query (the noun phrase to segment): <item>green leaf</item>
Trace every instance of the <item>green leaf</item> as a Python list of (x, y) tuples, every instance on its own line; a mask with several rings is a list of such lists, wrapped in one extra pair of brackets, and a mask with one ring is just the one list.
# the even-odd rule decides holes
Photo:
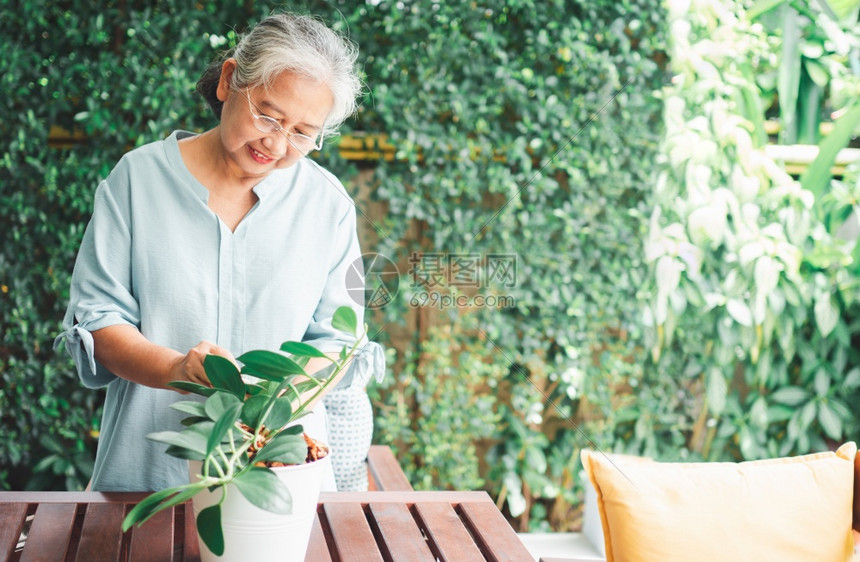
[(269, 401), (268, 397), (264, 395), (255, 395), (246, 400), (242, 406), (241, 418), (248, 426), (255, 428), (259, 428), (261, 421), (261, 417), (265, 408)]
[(777, 390), (771, 395), (771, 399), (776, 402), (789, 406), (797, 406), (809, 400), (811, 395), (807, 390), (794, 386), (789, 386)]
[(247, 384), (246, 382), (246, 386), (248, 393), (248, 395), (252, 396), (256, 396), (261, 394), (265, 392), (265, 388), (259, 384)]
[(764, 113), (761, 107), (761, 102), (758, 89), (751, 85), (755, 83), (754, 72), (752, 69), (748, 69), (749, 75), (749, 85), (742, 87), (741, 93), (746, 107), (745, 116), (752, 124), (756, 142), (756, 146), (762, 146), (766, 144), (768, 140), (767, 134), (764, 128)]
[(176, 458), (187, 460), (194, 460), (201, 461), (205, 459), (205, 454), (187, 448), (174, 445), (170, 445), (166, 451), (167, 454)]
[(225, 357), (209, 354), (204, 360), (204, 366), (207, 376), (215, 389), (222, 389), (227, 391), (234, 395), (240, 400), (244, 399), (245, 393), (245, 385), (241, 378), (239, 370), (234, 363)]
[[(219, 454), (213, 454), (203, 459), (198, 473), (194, 475), (194, 482), (198, 481), (198, 478), (220, 478), (221, 473), (225, 474), (229, 473), (231, 469), (228, 465), (228, 459), (223, 459)], [(232, 466), (233, 470), (241, 470), (246, 464), (241, 458)]]
[[(279, 382), (285, 380), (285, 376), (282, 374), (277, 374), (277, 375), (266, 372), (259, 371), (254, 368), (245, 365), (242, 369), (243, 374), (258, 378), (266, 381)], [(288, 375), (291, 377), (296, 375)]]
[(814, 378), (813, 386), (818, 397), (824, 397), (827, 395), (830, 388), (831, 378), (827, 371), (824, 367), (819, 367), (816, 371)]
[(800, 181), (802, 188), (811, 192), (815, 196), (816, 208), (820, 208), (820, 202), (828, 187), (832, 174), (832, 167), (840, 150), (847, 146), (860, 122), (860, 100), (856, 100), (840, 118), (835, 122), (832, 130), (819, 145), (819, 152), (815, 159), (804, 172), (801, 176)]
[(755, 438), (755, 434), (751, 431), (749, 426), (745, 425), (741, 427), (739, 434), (739, 445), (744, 459), (750, 460), (755, 459), (760, 457), (760, 448)]
[(829, 4), (827, 0), (818, 0), (817, 3), (822, 12), (832, 19), (838, 21), (838, 17)]
[[(122, 527), (123, 533), (133, 526), (141, 524), (160, 511), (166, 508), (186, 500), (198, 492), (201, 488), (187, 485), (185, 485), (154, 492), (139, 502), (128, 514), (123, 521)], [(182, 500), (176, 501), (176, 495), (182, 496)], [(174, 499), (169, 499), (172, 495)]]
[(800, 17), (791, 4), (783, 4), (782, 9), (782, 20), (783, 34), (781, 58), (779, 66), (778, 93), (781, 127), (779, 138), (781, 144), (796, 144), (796, 118), (797, 102), (801, 72), (801, 56), (799, 52), (799, 46), (802, 39), (799, 24)]
[(206, 415), (203, 404), (202, 402), (192, 401), (179, 401), (170, 405), (170, 407), (180, 412), (186, 413), (194, 416), (198, 416), (202, 417)]
[(753, 325), (752, 313), (748, 305), (743, 301), (739, 299), (731, 299), (727, 301), (726, 309), (730, 316), (737, 322), (743, 326), (747, 326), (748, 327)]
[[(151, 517), (160, 511), (173, 507), (191, 499), (199, 492), (203, 490), (203, 486), (192, 484), (188, 484), (184, 486), (179, 486), (170, 490), (178, 492), (170, 496), (165, 500), (158, 504), (157, 508), (150, 513), (147, 518)], [(143, 523), (146, 519), (140, 522)]]
[(357, 335), (358, 325), (358, 321), (356, 313), (353, 309), (347, 306), (340, 306), (335, 312), (332, 318), (332, 327), (337, 330), (343, 331), (353, 335)]
[[(303, 368), (290, 358), (275, 352), (264, 350), (257, 350), (243, 354), (237, 359), (244, 364), (243, 372), (257, 376), (261, 373), (268, 376), (270, 380), (281, 380), (286, 376), (298, 374), (306, 374)], [(278, 377), (275, 379), (270, 377)]]
[(186, 433), (194, 433), (200, 435), (203, 439), (205, 441), (214, 428), (214, 422), (207, 417), (203, 420), (196, 423), (188, 427), (189, 428), (183, 431)]
[(210, 421), (208, 416), (193, 416), (184, 418), (181, 422), (182, 425), (188, 427), (201, 422), (206, 421)]
[(814, 401), (810, 401), (805, 404), (801, 410), (800, 415), (801, 428), (808, 429), (814, 420), (816, 416), (816, 404)]
[(233, 426), (238, 419), (242, 408), (242, 403), (235, 403), (227, 408), (215, 423), (213, 430), (208, 436), (206, 454), (210, 454), (221, 442), (228, 432)]
[(535, 472), (542, 475), (547, 469), (547, 462), (546, 457), (541, 446), (530, 446), (525, 448), (525, 466), (528, 467), (529, 472)]
[(827, 436), (834, 440), (839, 440), (842, 436), (842, 422), (838, 415), (829, 407), (826, 401), (823, 401), (818, 404), (818, 420), (823, 430)]
[(858, 8), (860, 8), (860, 1), (856, 0), (821, 0), (823, 4), (827, 4), (835, 15), (836, 19), (842, 22), (846, 28), (851, 28), (857, 22), (858, 12)]
[(261, 422), (270, 428), (280, 428), (290, 422), (292, 417), (292, 407), (290, 398), (287, 395), (282, 397), (270, 399), (272, 404), (270, 412)]
[(256, 461), (273, 461), (282, 462), (288, 464), (301, 464), (305, 462), (308, 454), (308, 448), (307, 443), (302, 435), (289, 434), (282, 432), (277, 435), (258, 452), (253, 459)]
[(236, 405), (241, 403), (240, 399), (234, 395), (227, 392), (221, 391), (208, 398), (204, 404), (204, 409), (207, 416), (214, 421), (220, 419), (224, 412)]
[(238, 475), (233, 481), (237, 488), (248, 501), (266, 511), (283, 514), (290, 514), (292, 510), (292, 503), (290, 494), (288, 489), (271, 470), (257, 467)]
[(767, 418), (771, 423), (784, 422), (792, 418), (795, 411), (793, 408), (780, 404), (773, 404), (768, 407)]
[[(307, 391), (319, 388), (324, 382), (315, 378), (309, 379), (293, 385), (293, 386), (300, 395)], [(314, 373), (314, 377), (316, 377), (318, 373)]]
[(706, 384), (706, 395), (709, 407), (714, 416), (718, 416), (724, 411), (726, 403), (726, 399), (728, 392), (728, 386), (725, 377), (719, 369), (713, 367), (709, 372)]
[(314, 347), (308, 344), (300, 342), (289, 341), (283, 343), (280, 348), (284, 352), (289, 353), (295, 356), (322, 358), (328, 357), (325, 354)]
[(225, 546), (223, 532), (221, 524), (221, 508), (220, 503), (206, 508), (200, 511), (196, 520), (198, 532), (205, 545), (211, 552), (217, 556), (223, 555)]
[(843, 382), (843, 387), (847, 389), (852, 389), (860, 387), (860, 367), (854, 367), (846, 376)]
[(176, 489), (165, 489), (151, 494), (139, 502), (128, 514), (123, 521), (122, 527), (123, 533), (136, 524), (142, 523), (152, 515), (157, 512), (158, 504), (163, 500), (176, 492)]
[(35, 473), (41, 472), (52, 466), (55, 463), (62, 460), (61, 456), (55, 454), (51, 454), (45, 457), (34, 466), (33, 465), (32, 471)]
[(168, 386), (183, 391), (192, 393), (207, 397), (215, 393), (216, 389), (188, 381), (172, 381), (166, 384)]
[(820, 60), (814, 59), (804, 59), (803, 65), (810, 78), (815, 84), (821, 88), (826, 88), (830, 81), (830, 75), (827, 66), (823, 64)]
[(852, 420), (853, 416), (850, 409), (843, 403), (838, 400), (830, 398), (832, 399), (828, 399), (828, 404), (830, 408), (841, 420), (850, 422)]
[(746, 11), (746, 15), (749, 20), (753, 20), (765, 13), (770, 11), (788, 1), (786, 0), (758, 0)]
[(189, 430), (186, 430), (180, 433), (172, 431), (166, 431), (147, 434), (147, 438), (151, 440), (187, 449), (200, 454), (206, 455), (206, 440), (199, 434)]
[(814, 307), (814, 312), (816, 323), (820, 332), (823, 337), (827, 337), (835, 329), (840, 317), (840, 311), (835, 301), (829, 292), (822, 292), (816, 295)]
[(768, 410), (766, 402), (763, 397), (759, 396), (754, 402), (750, 411), (750, 420), (751, 424), (763, 430), (768, 427)]

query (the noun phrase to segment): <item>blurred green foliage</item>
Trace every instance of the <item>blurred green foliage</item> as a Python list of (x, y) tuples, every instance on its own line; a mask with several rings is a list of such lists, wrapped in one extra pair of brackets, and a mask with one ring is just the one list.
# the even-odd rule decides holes
[[(856, 133), (857, 119), (850, 110), (834, 124), (834, 131), (847, 127), (845, 133), (833, 133), (821, 145), (829, 154), (813, 193), (810, 182), (791, 177), (764, 152), (761, 113), (771, 102), (770, 89), (757, 87), (757, 80), (778, 64), (796, 64), (796, 59), (777, 61), (775, 53), (787, 54), (784, 42), (802, 40), (773, 34), (752, 20), (739, 3), (711, 1), (694, 6), (678, 3), (669, 18), (673, 29), (671, 59), (676, 78), (664, 91), (666, 135), (661, 150), (661, 171), (656, 182), (655, 207), (644, 252), (652, 269), (645, 335), (654, 360), (644, 374), (643, 387), (663, 383), (667, 394), (681, 397), (678, 401), (653, 401), (636, 405), (634, 431), (648, 436), (671, 432), (675, 440), (646, 440), (644, 450), (653, 455), (721, 460), (756, 459), (825, 450), (857, 436), (860, 420), (851, 407), (860, 399), (860, 356), (858, 352), (860, 289), (857, 215), (860, 192), (856, 166), (840, 180), (831, 180), (829, 170), (839, 146), (828, 141), (841, 138), (842, 146)], [(803, 26), (813, 44), (825, 35), (829, 46), (845, 44), (829, 53), (828, 103), (854, 107), (860, 98), (859, 38), (856, 7), (851, 25), (833, 21), (819, 29)], [(789, 126), (795, 118), (795, 97), (782, 88), (778, 101), (790, 107), (777, 109)], [(804, 13), (819, 23), (829, 18), (823, 4), (804, 6)], [(681, 421), (680, 427), (668, 421), (674, 416)], [(639, 453), (635, 439), (626, 443)]]
[[(372, 97), (365, 104), (359, 124), (369, 130), (384, 131), (396, 148), (396, 158), (374, 169), (374, 197), (386, 206), (375, 248), (404, 266), (399, 299), (379, 311), (375, 325), (392, 327), (415, 316), (414, 352), (393, 357), (394, 376), (372, 396), (378, 409), (376, 439), (393, 446), (418, 487), (459, 487), (479, 484), (476, 473), (520, 528), (567, 528), (576, 523), (578, 452), (591, 435), (602, 447), (611, 444), (612, 433), (605, 421), (614, 393), (606, 383), (630, 370), (629, 358), (642, 356), (637, 292), (648, 274), (640, 253), (649, 211), (647, 203), (660, 134), (660, 100), (653, 95), (664, 83), (665, 15), (659, 1), (609, 2), (530, 1), (451, 3), (418, 0), (397, 5), (386, 1), (366, 10), (374, 16), (370, 27), (360, 17), (349, 24), (361, 44)], [(407, 275), (411, 253), (427, 256), (510, 254), (516, 256), (516, 282), (514, 287), (488, 281), (475, 290)], [(410, 308), (410, 303), (433, 291), (446, 295), (461, 293), (514, 297), (514, 308)], [(466, 430), (451, 410), (462, 401), (477, 427)], [(457, 372), (460, 402), (448, 397), (452, 368)], [(473, 453), (461, 431), (472, 431), (478, 454)], [(600, 401), (583, 416), (590, 398)], [(492, 433), (483, 433), (487, 423), (496, 424)]]

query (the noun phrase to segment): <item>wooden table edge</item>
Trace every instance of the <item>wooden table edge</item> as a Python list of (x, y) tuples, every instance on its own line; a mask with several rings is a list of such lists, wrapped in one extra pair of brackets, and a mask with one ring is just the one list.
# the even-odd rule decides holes
[[(323, 492), (320, 496), (319, 503), (383, 503), (390, 502), (411, 504), (429, 502), (440, 502), (453, 504), (479, 502), (487, 502), (494, 503), (486, 491), (370, 491), (366, 492)], [(148, 496), (151, 492), (72, 492), (50, 491), (1, 491), (0, 496), (0, 503), (135, 503)]]

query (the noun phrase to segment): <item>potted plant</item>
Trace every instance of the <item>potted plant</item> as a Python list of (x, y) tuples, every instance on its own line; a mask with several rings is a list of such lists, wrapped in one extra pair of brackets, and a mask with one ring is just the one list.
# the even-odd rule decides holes
[[(246, 559), (252, 544), (255, 558), (265, 557), (266, 537), (271, 539), (274, 558), (283, 559), (287, 550), (299, 560), (304, 560), (319, 494), (323, 470), (330, 461), (327, 446), (304, 434), (302, 426), (292, 423), (306, 415), (350, 362), (362, 338), (357, 335), (357, 316), (350, 307), (340, 307), (332, 317), (332, 327), (357, 337), (353, 345), (343, 347), (337, 358), (332, 358), (307, 343), (288, 341), (281, 345), (281, 353), (263, 350), (251, 351), (238, 357), (241, 369), (228, 359), (212, 355), (205, 357), (204, 366), (212, 387), (184, 381), (174, 381), (168, 386), (205, 397), (205, 401), (191, 400), (176, 402), (170, 407), (190, 415), (183, 420), (184, 430), (153, 433), (147, 438), (168, 444), (167, 454), (189, 461), (190, 483), (152, 493), (134, 507), (123, 521), (123, 531), (141, 524), (160, 511), (193, 498), (202, 558)], [(327, 358), (332, 365), (321, 371), (324, 375), (309, 376), (304, 368), (310, 358)]]

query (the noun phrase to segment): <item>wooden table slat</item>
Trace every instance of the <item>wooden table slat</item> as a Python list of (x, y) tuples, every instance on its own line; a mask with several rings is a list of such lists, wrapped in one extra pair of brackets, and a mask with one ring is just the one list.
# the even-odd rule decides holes
[(92, 492), (80, 491), (76, 492), (60, 491), (0, 491), (0, 503), (21, 502), (36, 504), (61, 503), (136, 503), (148, 496), (149, 492)]
[(390, 491), (412, 491), (413, 487), (406, 477), (401, 468), (400, 464), (389, 447), (372, 447), (368, 457), (372, 456), (373, 462), (369, 464), (369, 471), (373, 478), (369, 479), (375, 483), (382, 483), (385, 490)]
[(331, 562), (332, 560), (330, 552), (326, 543), (326, 538), (320, 522), (319, 517), (316, 516), (312, 529), (308, 548), (305, 559), (306, 562)]
[(72, 533), (77, 507), (75, 503), (58, 503), (56, 504), (43, 504), (38, 506), (27, 538), (27, 545), (21, 557), (22, 562), (34, 561), (63, 560), (67, 552)]
[(133, 562), (138, 561), (171, 560), (173, 555), (174, 535), (174, 509), (168, 509), (158, 513), (141, 526), (133, 528), (129, 553), (129, 560)]
[(121, 525), (124, 515), (124, 504), (94, 504), (88, 506), (81, 533), (81, 539), (77, 549), (76, 560), (83, 562), (99, 560), (115, 560), (119, 558), (122, 539)]
[(415, 510), (426, 531), (429, 540), (437, 555), (442, 561), (483, 562), (485, 559), (476, 545), (452, 506), (448, 503), (438, 502), (424, 502), (415, 504)]
[(382, 538), (383, 545), (387, 550), (387, 557), (393, 560), (402, 560), (435, 562), (435, 558), (427, 544), (412, 514), (406, 505), (393, 503), (370, 503), (369, 507), (372, 517)]
[(182, 560), (185, 562), (199, 562), (200, 558), (200, 552), (195, 517), (193, 509), (193, 504), (189, 501), (184, 504), (184, 526), (183, 549), (183, 555)]
[[(455, 505), (464, 502), (482, 502), (495, 504), (488, 494), (483, 491), (374, 491), (370, 492), (321, 492), (319, 503), (324, 504), (347, 503), (358, 503), (365, 505), (372, 503), (402, 503), (410, 505), (420, 502), (447, 502)], [(3, 493), (0, 491), (0, 501), (3, 501)]]
[(323, 510), (332, 534), (333, 544), (329, 548), (336, 551), (341, 560), (360, 560), (364, 562), (384, 562), (378, 546), (360, 504), (323, 504)]
[(498, 562), (510, 561), (515, 562), (534, 560), (531, 555), (500, 512), (493, 503), (480, 502), (482, 503), (461, 503), (459, 508), (465, 523), (469, 526), (487, 560)]
[(25, 523), (28, 505), (25, 503), (10, 503), (8, 504), (0, 504), (0, 559), (7, 560), (11, 558), (12, 553), (16, 547), (20, 535)]

